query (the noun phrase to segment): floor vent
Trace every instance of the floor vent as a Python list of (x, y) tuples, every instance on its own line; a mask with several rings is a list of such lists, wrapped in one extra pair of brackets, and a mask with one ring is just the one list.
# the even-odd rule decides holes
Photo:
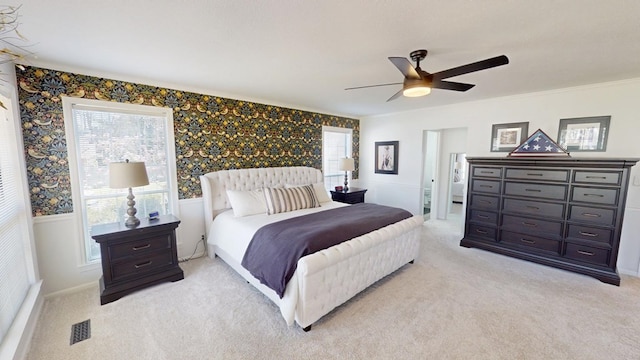
[(83, 321), (72, 325), (71, 335), (70, 342), (70, 346), (76, 343), (91, 338), (91, 330), (90, 319)]

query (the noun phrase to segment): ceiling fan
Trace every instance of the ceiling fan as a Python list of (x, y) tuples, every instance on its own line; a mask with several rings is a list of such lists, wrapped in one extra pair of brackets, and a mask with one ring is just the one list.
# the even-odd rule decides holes
[(387, 100), (388, 102), (397, 98), (401, 95), (408, 97), (416, 97), (428, 95), (432, 88), (459, 91), (466, 91), (475, 86), (474, 84), (446, 81), (444, 79), (460, 75), (504, 65), (509, 63), (509, 59), (504, 55), (499, 56), (430, 74), (420, 68), (420, 61), (424, 60), (427, 54), (427, 50), (415, 50), (410, 53), (411, 58), (416, 64), (415, 69), (407, 58), (401, 57), (390, 57), (388, 58), (400, 71), (404, 76), (404, 82), (364, 86), (348, 88), (344, 90), (349, 90), (402, 84), (403, 88)]

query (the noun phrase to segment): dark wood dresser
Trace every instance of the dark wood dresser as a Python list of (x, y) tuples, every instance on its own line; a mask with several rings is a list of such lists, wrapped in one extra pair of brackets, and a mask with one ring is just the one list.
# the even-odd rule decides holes
[(134, 228), (127, 228), (123, 222), (97, 225), (91, 228), (91, 237), (100, 244), (101, 251), (103, 275), (100, 280), (100, 299), (102, 305), (116, 300), (127, 294), (145, 287), (167, 281), (177, 281), (184, 278), (183, 272), (178, 263), (175, 230), (181, 221), (171, 215), (163, 215), (156, 220), (140, 219), (140, 225)]
[(619, 285), (620, 281), (616, 266), (621, 231), (623, 220), (630, 169), (640, 159), (572, 158), (472, 158), (468, 158), (469, 168), (465, 233), (460, 245), (466, 247), (474, 247), (591, 276), (607, 283)]
[(350, 204), (363, 203), (367, 189), (357, 188), (349, 188), (349, 190), (345, 192), (346, 191), (330, 191), (331, 195), (333, 201), (341, 202)]

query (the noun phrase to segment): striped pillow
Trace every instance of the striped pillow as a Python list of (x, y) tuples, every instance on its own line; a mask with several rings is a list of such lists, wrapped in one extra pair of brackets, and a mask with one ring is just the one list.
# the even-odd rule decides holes
[(264, 188), (264, 193), (267, 210), (268, 215), (292, 211), (302, 209), (319, 207), (320, 204), (316, 196), (315, 191), (312, 185), (306, 185), (308, 186), (303, 186), (287, 188)]

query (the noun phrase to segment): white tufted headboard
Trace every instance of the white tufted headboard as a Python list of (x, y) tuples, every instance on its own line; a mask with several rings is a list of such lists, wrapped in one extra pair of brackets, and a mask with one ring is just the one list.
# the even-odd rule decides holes
[(276, 167), (272, 168), (259, 168), (228, 170), (222, 170), (205, 174), (200, 177), (204, 207), (206, 234), (208, 236), (212, 220), (221, 212), (231, 207), (226, 194), (226, 189), (235, 190), (251, 190), (260, 189), (266, 187), (283, 187), (287, 184), (294, 185), (305, 185), (319, 183), (323, 182), (323, 177), (321, 171), (317, 169), (309, 167)]

